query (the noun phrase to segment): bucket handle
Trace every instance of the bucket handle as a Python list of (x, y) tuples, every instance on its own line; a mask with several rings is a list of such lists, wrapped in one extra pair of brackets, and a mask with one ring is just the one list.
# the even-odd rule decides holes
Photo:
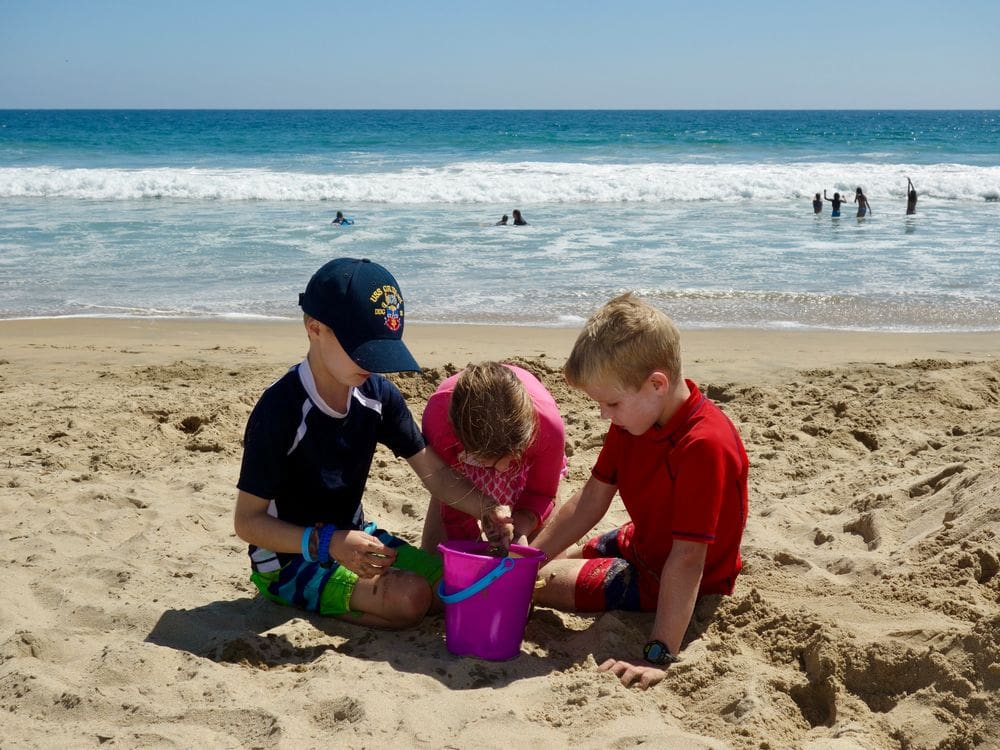
[(509, 557), (504, 557), (496, 567), (481, 578), (466, 588), (450, 594), (445, 593), (443, 579), (439, 584), (437, 593), (444, 604), (452, 604), (460, 602), (480, 592), (514, 567), (515, 561)]

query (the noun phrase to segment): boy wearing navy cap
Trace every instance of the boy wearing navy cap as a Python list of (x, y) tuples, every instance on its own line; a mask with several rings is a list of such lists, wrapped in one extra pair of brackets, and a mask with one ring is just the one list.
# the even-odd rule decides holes
[(433, 602), (432, 588), (443, 572), (440, 558), (406, 543), (365, 518), (362, 498), (377, 443), (384, 444), (409, 463), (431, 494), (481, 519), (489, 538), (508, 544), (512, 533), (508, 508), (497, 504), (449, 469), (425, 443), (400, 391), (380, 373), (420, 370), (403, 341), (404, 303), (396, 280), (385, 268), (368, 260), (343, 258), (330, 261), (316, 272), (299, 298), (309, 342), (308, 355), (265, 391), (247, 421), (234, 522), (236, 534), (249, 543), (253, 581), (264, 596), (276, 602), (377, 627), (400, 628), (418, 624)]

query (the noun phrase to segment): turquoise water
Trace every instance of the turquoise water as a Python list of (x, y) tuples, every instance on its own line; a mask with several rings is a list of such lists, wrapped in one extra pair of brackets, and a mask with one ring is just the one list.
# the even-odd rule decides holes
[[(410, 320), (575, 326), (608, 297), (635, 288), (685, 325), (898, 330), (999, 330), (1000, 315), (1000, 112), (344, 111), (0, 111), (0, 317), (84, 315), (199, 317), (295, 317), (297, 293), (316, 267), (338, 254), (371, 257), (391, 268), (402, 284)], [(841, 219), (813, 215), (810, 200), (816, 191), (852, 193), (860, 184), (870, 199), (874, 215), (859, 221), (848, 204)], [(920, 194), (917, 216), (904, 217), (906, 177), (912, 178)], [(523, 211), (529, 227), (493, 227), (492, 223), (516, 207)], [(357, 222), (340, 229), (328, 223), (338, 208)]]

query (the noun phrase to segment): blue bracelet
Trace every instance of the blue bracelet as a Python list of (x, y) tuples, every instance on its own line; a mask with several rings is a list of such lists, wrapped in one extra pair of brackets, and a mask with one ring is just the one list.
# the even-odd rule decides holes
[(321, 565), (325, 565), (331, 562), (329, 550), (329, 546), (333, 535), (338, 529), (334, 524), (325, 524), (321, 526), (319, 533), (318, 551), (317, 555), (318, 561)]
[(312, 557), (310, 554), (309, 546), (311, 535), (314, 530), (314, 527), (306, 527), (304, 530), (301, 541), (301, 550), (303, 558), (308, 562), (317, 562), (317, 559)]

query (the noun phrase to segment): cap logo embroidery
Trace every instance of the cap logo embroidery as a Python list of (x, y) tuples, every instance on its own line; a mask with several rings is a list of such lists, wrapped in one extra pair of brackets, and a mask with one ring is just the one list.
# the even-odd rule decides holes
[(373, 304), (373, 315), (384, 317), (384, 326), (395, 333), (400, 330), (402, 326), (403, 308), (403, 299), (394, 285), (384, 285), (374, 291), (370, 296), (370, 300)]

